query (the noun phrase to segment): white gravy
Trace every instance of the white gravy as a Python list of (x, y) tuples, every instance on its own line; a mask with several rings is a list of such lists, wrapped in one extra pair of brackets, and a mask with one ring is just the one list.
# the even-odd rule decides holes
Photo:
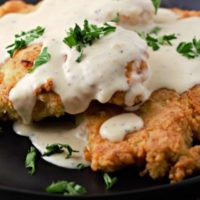
[(25, 125), (17, 121), (14, 125), (14, 129), (16, 133), (20, 135), (29, 137), (34, 146), (43, 154), (46, 150), (47, 145), (56, 144), (58, 143), (63, 144), (67, 144), (71, 146), (73, 150), (80, 151), (77, 153), (72, 153), (72, 157), (66, 159), (67, 152), (56, 154), (49, 156), (43, 156), (42, 158), (47, 161), (61, 167), (77, 169), (79, 164), (83, 164), (85, 166), (89, 166), (89, 162), (86, 161), (83, 154), (83, 150), (87, 145), (87, 133), (84, 121), (79, 126), (75, 127), (75, 126), (67, 122), (61, 121), (55, 121), (57, 122), (45, 123), (44, 122), (37, 124)]
[[(8, 56), (5, 47), (11, 43), (14, 39), (15, 34), (35, 28), (40, 25), (46, 28), (44, 35), (33, 43), (43, 43), (43, 48), (47, 47), (48, 51), (51, 55), (51, 60), (37, 69), (32, 73), (27, 75), (19, 81), (15, 87), (11, 90), (9, 97), (15, 109), (21, 117), (24, 123), (29, 124), (32, 118), (32, 111), (36, 102), (36, 97), (34, 91), (51, 78), (53, 82), (53, 90), (60, 96), (67, 113), (73, 114), (77, 114), (85, 111), (92, 100), (97, 100), (102, 103), (107, 103), (117, 91), (124, 91), (126, 95), (126, 103), (128, 107), (134, 102), (132, 99), (139, 95), (143, 96), (144, 102), (149, 96), (149, 91), (143, 86), (143, 82), (148, 78), (150, 74), (148, 69), (139, 74), (136, 74), (136, 69), (142, 61), (146, 62), (148, 56), (147, 51), (147, 45), (135, 32), (127, 30), (113, 23), (117, 27), (116, 31), (107, 35), (97, 41), (91, 46), (84, 48), (84, 57), (81, 63), (77, 63), (76, 60), (79, 54), (75, 48), (71, 49), (62, 41), (66, 36), (66, 32), (77, 23), (82, 26), (85, 19), (100, 26), (114, 18), (115, 18), (119, 12), (123, 22), (124, 17), (128, 24), (146, 23), (153, 18), (154, 9), (151, 0), (82, 0), (76, 1), (72, 0), (44, 0), (36, 11), (29, 14), (13, 14), (7, 15), (0, 20), (0, 42), (2, 50), (0, 54), (2, 64)], [(130, 84), (127, 83), (127, 78), (125, 74), (125, 68), (130, 61), (135, 61), (132, 66), (134, 75)], [(138, 87), (140, 90), (138, 94)]]
[(162, 28), (160, 34), (158, 35), (171, 34), (175, 33), (177, 35), (177, 39), (172, 41), (173, 45), (171, 46), (166, 45), (161, 47), (158, 51), (152, 51), (150, 48), (148, 51), (150, 55), (149, 60), (149, 65), (151, 66), (152, 74), (151, 78), (145, 82), (145, 86), (152, 92), (161, 88), (166, 88), (174, 90), (181, 94), (182, 93), (188, 90), (194, 86), (200, 83), (200, 57), (193, 59), (189, 59), (185, 57), (178, 53), (176, 49), (179, 44), (184, 41), (190, 43), (195, 36), (199, 40), (200, 33), (200, 29), (198, 25), (200, 24), (200, 17), (192, 17), (187, 19), (177, 20), (172, 23), (167, 23), (158, 25)]
[[(148, 80), (144, 84), (148, 90), (152, 92), (159, 89), (164, 88), (175, 90), (180, 94), (188, 90), (197, 84), (200, 84), (200, 58), (192, 59), (188, 59), (179, 54), (176, 50), (179, 43), (183, 41), (190, 42), (195, 36), (198, 40), (200, 35), (200, 30), (199, 26), (200, 22), (200, 17), (193, 17), (185, 19), (179, 20), (178, 19), (177, 15), (168, 10), (164, 9), (160, 9), (157, 16), (155, 17), (153, 22), (145, 25), (132, 26), (127, 28), (140, 32), (142, 31), (147, 32), (158, 25), (161, 29), (160, 35), (171, 34), (175, 33), (177, 35), (177, 39), (172, 41), (173, 45), (171, 46), (166, 45), (161, 47), (158, 51), (153, 51), (150, 47), (148, 50), (149, 56), (149, 65), (151, 69), (152, 74)], [(110, 140), (111, 141), (118, 141), (122, 140), (126, 134), (126, 127), (129, 127), (130, 123), (134, 128), (134, 121), (130, 122), (128, 118), (120, 115), (110, 119), (103, 124), (100, 129), (100, 133), (102, 137)], [(139, 122), (141, 123), (140, 119), (135, 119), (135, 123)], [(127, 110), (132, 110), (128, 108)], [(126, 121), (128, 123), (123, 123)]]
[(102, 137), (103, 138), (110, 140), (108, 141), (117, 142), (122, 141), (127, 134), (141, 129), (144, 125), (144, 123), (142, 119), (136, 115), (132, 113), (124, 113), (126, 114), (121, 114), (111, 118), (104, 123), (102, 125), (100, 129), (100, 134)]

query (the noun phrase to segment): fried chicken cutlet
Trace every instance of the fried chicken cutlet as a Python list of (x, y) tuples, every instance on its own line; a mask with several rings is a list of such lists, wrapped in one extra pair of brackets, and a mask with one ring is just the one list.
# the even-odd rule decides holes
[(89, 142), (89, 148), (90, 156), (87, 157), (91, 159), (91, 166), (94, 171), (100, 170), (105, 171), (114, 171), (122, 167), (133, 164), (142, 163), (144, 167), (146, 165), (145, 169), (142, 174), (147, 173), (154, 179), (164, 177), (171, 167), (171, 163), (175, 163), (178, 158), (192, 145), (192, 132), (187, 117), (192, 112), (187, 106), (183, 106), (179, 101), (180, 97), (175, 92), (166, 90), (161, 90), (154, 93), (148, 102), (146, 102), (137, 113), (143, 118), (145, 125), (144, 129), (140, 131), (128, 134), (125, 139), (121, 142), (114, 143), (102, 138), (99, 133), (99, 129), (102, 123), (107, 119), (119, 113), (120, 111), (116, 112), (117, 109), (100, 108), (88, 114)]
[[(32, 44), (34, 45), (27, 46), (15, 52), (11, 58), (7, 59), (5, 63), (1, 64), (0, 73), (0, 118), (5, 119), (17, 120), (21, 118), (14, 108), (13, 104), (10, 100), (9, 95), (11, 91), (17, 84), (17, 83), (27, 75), (29, 70), (33, 67), (35, 59), (38, 57), (41, 52), (42, 48), (42, 44)], [(54, 116), (58, 117), (65, 114), (65, 109), (60, 97), (57, 93), (53, 91), (54, 83), (50, 78), (42, 85), (35, 90), (33, 94), (37, 96), (37, 100), (32, 112), (32, 120), (37, 121), (42, 119), (46, 117)], [(130, 86), (134, 84), (132, 78), (135, 75), (139, 74), (139, 77), (144, 71), (148, 71), (148, 67), (146, 61), (142, 61), (138, 66), (138, 61), (132, 60), (127, 63), (127, 66), (124, 66), (124, 76), (126, 76), (128, 85)], [(2, 15), (11, 12), (19, 12), (32, 11), (31, 6), (30, 7), (24, 3), (16, 2), (16, 9), (11, 8), (12, 2), (6, 4), (0, 8), (2, 11)], [(109, 102), (117, 105), (124, 106), (125, 102), (125, 91), (116, 91), (109, 101)], [(136, 104), (142, 101), (143, 96), (139, 94), (136, 98), (132, 100), (131, 104)], [(142, 82), (146, 79), (144, 74), (144, 76)], [(148, 57), (146, 53), (144, 57)]]
[[(149, 174), (154, 179), (162, 178), (168, 176), (171, 182), (178, 182), (191, 175), (195, 172), (200, 170), (199, 161), (199, 145), (193, 145), (193, 142), (200, 139), (199, 135), (200, 129), (199, 125), (200, 101), (200, 86), (198, 85), (188, 91), (180, 95), (178, 93), (168, 90), (161, 90), (154, 92), (149, 100), (136, 112), (144, 121), (145, 126), (142, 130), (128, 134), (123, 141), (114, 143), (102, 138), (100, 135), (99, 130), (102, 124), (111, 117), (124, 112), (118, 108), (113, 108), (109, 109), (107, 106), (94, 109), (94, 111), (88, 113), (89, 142), (89, 148), (86, 152), (86, 156), (91, 162), (91, 166), (94, 171), (100, 170), (110, 172), (132, 164), (141, 164), (144, 168), (140, 175)], [(199, 12), (183, 13), (182, 17), (197, 16)]]
[(200, 170), (199, 159), (200, 156), (199, 145), (192, 146), (194, 139), (199, 139), (200, 127), (199, 123), (200, 93), (200, 86), (197, 86), (180, 96), (175, 92), (168, 90), (160, 90), (152, 94), (151, 98), (137, 111), (138, 115), (144, 119), (145, 126), (142, 130), (128, 134), (125, 139), (121, 142), (114, 143), (102, 138), (99, 133), (99, 129), (103, 122), (115, 115), (125, 111), (118, 109), (110, 109), (105, 106), (88, 113), (89, 142), (89, 149), (86, 153), (86, 157), (91, 161), (91, 166), (94, 171), (101, 170), (111, 172), (126, 166), (134, 164), (137, 165), (138, 163), (145, 168), (141, 173), (141, 175), (149, 174), (154, 180), (168, 176), (171, 182), (177, 182), (182, 180), (195, 172)]

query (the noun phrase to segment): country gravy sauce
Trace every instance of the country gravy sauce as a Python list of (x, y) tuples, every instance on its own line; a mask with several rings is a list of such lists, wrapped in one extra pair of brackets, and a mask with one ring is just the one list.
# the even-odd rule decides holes
[[(4, 48), (11, 43), (16, 33), (32, 29), (39, 25), (45, 27), (46, 31), (42, 38), (38, 39), (33, 43), (42, 43), (44, 47), (48, 47), (48, 51), (52, 56), (51, 61), (40, 67), (31, 74), (26, 75), (11, 91), (9, 97), (22, 119), (24, 124), (30, 123), (31, 119), (32, 110), (35, 104), (36, 98), (33, 92), (50, 78), (54, 81), (54, 91), (60, 95), (66, 112), (72, 114), (77, 114), (86, 110), (90, 102), (95, 99), (102, 103), (107, 103), (116, 91), (124, 91), (126, 95), (126, 100), (125, 104), (130, 107), (130, 99), (134, 99), (138, 94), (142, 94), (143, 101), (147, 100), (152, 92), (161, 88), (169, 88), (181, 93), (200, 83), (200, 58), (190, 60), (177, 53), (176, 49), (178, 44), (183, 41), (191, 41), (196, 35), (197, 39), (200, 35), (200, 18), (194, 17), (179, 20), (177, 16), (170, 11), (161, 8), (156, 17), (154, 15), (154, 10), (150, 0), (80, 0), (76, 1), (68, 0), (44, 0), (37, 11), (27, 15), (17, 14), (7, 15), (0, 20), (0, 42), (2, 51), (0, 53), (1, 63), (3, 63), (8, 56)], [(43, 153), (47, 144), (57, 142), (70, 144), (79, 150), (80, 154), (74, 154), (71, 159), (66, 161), (65, 157), (61, 155), (57, 155), (44, 159), (57, 165), (69, 168), (76, 168), (77, 163), (89, 164), (84, 159), (82, 152), (83, 148), (87, 145), (87, 136), (86, 126), (84, 123), (76, 127), (69, 128), (68, 123), (54, 127), (50, 126), (42, 128), (37, 125), (27, 125), (17, 122), (14, 126), (15, 131), (21, 135), (29, 136), (35, 146)], [(75, 63), (78, 53), (73, 49), (69, 49), (62, 41), (65, 36), (65, 31), (74, 26), (75, 23), (82, 24), (84, 19), (88, 19), (90, 22), (101, 25), (115, 17), (118, 12), (121, 18), (119, 25), (114, 24), (118, 29), (114, 32), (100, 39), (91, 46), (84, 49), (85, 56), (81, 63)], [(102, 137), (114, 142), (122, 141), (127, 133), (143, 128), (143, 120), (133, 114), (125, 112), (125, 113), (110, 119), (103, 124), (100, 129), (100, 133)], [(156, 51), (152, 51), (141, 38), (139, 38), (135, 31), (139, 32), (143, 31), (147, 32), (156, 26), (161, 27), (160, 35), (176, 33), (177, 37), (172, 46), (161, 46), (160, 50)], [(124, 73), (125, 67), (129, 61), (134, 61), (133, 70), (139, 66), (142, 61), (147, 62), (149, 67), (140, 74), (132, 75), (132, 85), (128, 84)], [(76, 137), (80, 131), (81, 126), (82, 137)], [(67, 54), (67, 60), (63, 59)]]

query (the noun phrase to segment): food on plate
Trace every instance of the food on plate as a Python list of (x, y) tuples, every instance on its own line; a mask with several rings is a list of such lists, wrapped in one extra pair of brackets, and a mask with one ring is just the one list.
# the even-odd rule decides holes
[[(194, 145), (200, 138), (200, 59), (200, 46), (199, 11), (186, 11), (178, 9), (165, 9), (159, 8), (159, 1), (143, 0), (121, 0), (117, 1), (105, 0), (81, 0), (77, 2), (70, 0), (44, 0), (37, 5), (33, 6), (20, 1), (6, 3), (0, 7), (0, 32), (2, 36), (0, 40), (2, 50), (0, 54), (0, 119), (5, 120), (13, 120), (16, 133), (29, 137), (35, 147), (41, 152), (44, 159), (59, 166), (76, 169), (81, 167), (91, 166), (92, 171), (112, 172), (131, 165), (137, 165), (141, 170), (141, 176), (148, 175), (153, 179), (159, 179), (167, 176), (171, 182), (178, 182), (200, 170), (199, 156), (200, 157), (199, 145)], [(55, 119), (53, 123), (36, 122), (48, 117), (60, 117), (66, 114), (67, 118), (59, 120)]]

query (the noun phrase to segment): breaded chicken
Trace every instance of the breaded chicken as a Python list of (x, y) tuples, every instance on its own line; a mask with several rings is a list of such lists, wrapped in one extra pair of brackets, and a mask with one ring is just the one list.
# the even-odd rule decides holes
[(193, 173), (198, 172), (200, 171), (200, 147), (199, 145), (195, 145), (197, 146), (192, 147), (185, 153), (181, 156), (179, 158), (175, 165), (171, 168), (169, 175), (171, 182), (175, 182), (183, 180), (184, 178), (192, 175)]
[[(102, 138), (99, 133), (99, 129), (103, 122), (114, 115), (124, 112), (119, 109), (100, 106), (87, 114), (89, 134), (89, 153), (87, 152), (87, 157), (91, 162), (91, 166), (94, 171), (100, 170), (105, 171), (113, 171), (131, 164), (142, 164), (145, 168), (141, 173), (141, 175), (149, 174), (154, 179), (162, 178), (169, 175), (171, 182), (176, 182), (181, 180), (187, 176), (192, 174), (192, 172), (200, 170), (198, 163), (194, 164), (200, 155), (198, 150), (199, 146), (192, 147), (193, 138), (199, 138), (199, 116), (198, 111), (200, 108), (195, 102), (200, 102), (199, 94), (200, 86), (197, 86), (181, 96), (175, 92), (167, 90), (161, 90), (153, 93), (151, 97), (137, 112), (138, 115), (143, 118), (145, 126), (142, 130), (128, 134), (123, 141), (114, 143)], [(179, 174), (181, 169), (181, 176)], [(180, 170), (180, 164), (182, 167)]]
[[(173, 182), (181, 181), (181, 180), (195, 172), (200, 170), (199, 159), (200, 156), (199, 145), (192, 147), (193, 138), (199, 140), (200, 128), (199, 122), (200, 118), (200, 86), (197, 86), (180, 96), (176, 93), (168, 90), (161, 90), (154, 93), (149, 100), (141, 108), (137, 113), (138, 115), (142, 117), (145, 123), (145, 128), (142, 130), (134, 133), (130, 133), (123, 141), (123, 146), (128, 148), (122, 150), (119, 148), (121, 143), (113, 143), (101, 138), (99, 134), (99, 128), (104, 121), (115, 114), (109, 114), (108, 108), (102, 108), (95, 113), (94, 110), (92, 116), (89, 112), (88, 119), (88, 126), (90, 131), (89, 144), (90, 159), (92, 163), (91, 166), (93, 170), (113, 171), (127, 165), (125, 163), (130, 164), (130, 160), (134, 164), (143, 163), (145, 169), (140, 175), (149, 174), (154, 179), (161, 178), (169, 174), (169, 179)], [(99, 117), (99, 113), (103, 113), (103, 117)], [(128, 157), (122, 152), (128, 152)]]
[[(12, 58), (9, 58), (4, 64), (0, 65), (0, 119), (7, 119), (16, 120), (20, 119), (20, 117), (15, 110), (12, 103), (9, 99), (9, 93), (15, 86), (28, 72), (28, 71), (33, 65), (36, 58), (40, 53), (42, 48), (42, 44), (33, 44), (35, 45), (28, 46), (15, 52)], [(37, 97), (37, 101), (32, 113), (32, 121), (38, 121), (46, 117), (54, 116), (58, 117), (65, 114), (65, 110), (59, 95), (53, 92), (53, 82), (49, 79), (45, 84), (35, 90), (35, 93)], [(4, 14), (12, 12), (28, 12), (33, 10), (37, 8), (37, 5), (35, 7), (20, 1), (16, 1), (7, 3), (0, 7), (0, 13)], [(140, 74), (144, 69), (144, 71), (148, 68), (146, 62), (142, 61), (139, 67), (137, 63), (136, 71), (132, 71), (134, 63), (134, 60), (128, 63), (125, 67), (124, 74), (127, 78), (127, 82), (131, 87), (132, 81), (132, 77), (134, 73)], [(125, 102), (125, 92), (117, 91), (110, 100), (110, 103), (122, 106), (124, 106)], [(142, 101), (142, 95), (138, 95), (133, 101), (135, 105)]]
[[(9, 119), (16, 120), (20, 118), (17, 113), (14, 109), (11, 102), (9, 100), (9, 92), (21, 78), (25, 76), (28, 71), (32, 66), (35, 59), (39, 54), (41, 49), (41, 45), (33, 45), (17, 52), (16, 52), (13, 58), (6, 61), (6, 63), (1, 66), (0, 71), (1, 84), (0, 85), (0, 119)], [(52, 84), (50, 80), (48, 82), (35, 92), (37, 93), (37, 102), (32, 115), (34, 120), (38, 120), (48, 116), (59, 116), (64, 114), (64, 109), (60, 97), (53, 92), (51, 92), (52, 88)]]
[[(21, 78), (23, 78), (28, 72), (28, 71), (33, 65), (35, 59), (39, 54), (41, 50), (42, 46), (40, 44), (36, 44), (25, 48), (16, 52), (13, 57), (7, 60), (0, 68), (0, 119), (9, 119), (16, 120), (20, 118), (12, 106), (12, 102), (9, 101), (9, 94), (11, 90)], [(35, 91), (37, 98), (37, 102), (35, 106), (33, 111), (32, 116), (33, 121), (37, 121), (42, 119), (46, 117), (54, 116), (58, 117), (65, 114), (64, 107), (60, 98), (57, 94), (53, 92), (53, 84), (51, 80), (48, 80), (47, 82)], [(110, 101), (110, 103), (118, 105), (123, 106), (125, 101), (125, 92), (121, 92), (119, 91), (114, 94)], [(130, 70), (133, 63), (134, 62), (130, 62), (127, 66), (125, 72), (127, 79), (128, 84), (131, 78), (129, 74), (133, 72)], [(148, 66), (143, 61), (138, 69), (139, 71), (144, 70)], [(138, 96), (135, 100), (135, 104), (139, 103), (142, 97)]]
[(146, 165), (145, 169), (143, 173), (148, 173), (154, 179), (161, 178), (165, 176), (168, 172), (170, 168), (176, 161), (179, 156), (189, 148), (192, 144), (192, 132), (188, 121), (187, 116), (191, 114), (191, 110), (176, 100), (164, 106), (160, 113), (150, 118), (149, 122), (146, 123), (146, 129), (149, 136), (146, 145)]
[(13, 1), (8, 1), (4, 4), (1, 6), (0, 7), (0, 17), (1, 17), (9, 13), (27, 13), (32, 11), (36, 9), (36, 6), (34, 6), (30, 4), (24, 2), (24, 1), (19, 0), (15, 0)]
[(96, 104), (89, 108), (87, 115), (86, 113), (86, 117), (88, 126), (89, 136), (89, 158), (87, 153), (86, 156), (91, 162), (91, 166), (94, 171), (100, 170), (107, 171), (114, 171), (124, 166), (130, 165), (136, 162), (135, 157), (130, 146), (127, 141), (128, 140), (121, 141), (123, 142), (114, 143), (107, 140), (102, 139), (99, 133), (99, 131), (101, 124), (109, 118), (123, 112), (123, 109), (120, 108), (115, 106), (109, 105), (106, 106), (98, 104)]
[[(175, 182), (183, 180), (185, 177), (190, 176), (195, 172), (196, 172), (200, 171), (200, 145), (196, 145), (189, 148), (188, 148), (186, 152), (182, 152), (182, 154), (179, 158), (175, 165), (171, 168), (169, 175), (171, 182)], [(189, 123), (193, 134), (193, 141), (196, 141), (195, 142), (200, 140), (200, 86), (197, 86), (192, 89), (186, 93), (182, 95), (181, 99), (181, 103), (187, 104), (191, 109), (192, 113), (189, 115), (187, 117)]]
[(172, 9), (172, 11), (176, 13), (181, 17), (179, 18), (186, 18), (194, 16), (200, 16), (200, 11), (194, 11), (188, 10), (184, 10), (176, 8)]

